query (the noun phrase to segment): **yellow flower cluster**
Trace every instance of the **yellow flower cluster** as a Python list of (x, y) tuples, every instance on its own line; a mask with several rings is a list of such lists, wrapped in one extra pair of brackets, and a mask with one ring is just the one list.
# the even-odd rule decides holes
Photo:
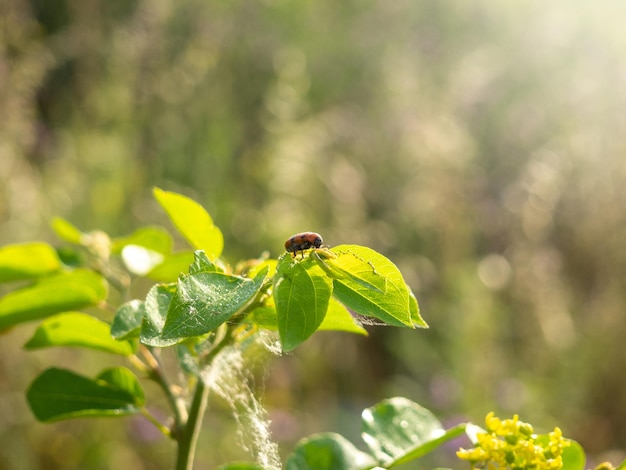
[(477, 433), (475, 447), (471, 449), (461, 449), (456, 453), (459, 458), (470, 462), (472, 469), (479, 468), (486, 468), (490, 470), (502, 469), (521, 470), (558, 470), (563, 466), (562, 455), (563, 448), (570, 445), (570, 441), (562, 437), (562, 432), (558, 427), (546, 436), (538, 436), (534, 434), (533, 428), (530, 424), (519, 421), (518, 414), (511, 419), (500, 420), (492, 411), (485, 419), (486, 431)]

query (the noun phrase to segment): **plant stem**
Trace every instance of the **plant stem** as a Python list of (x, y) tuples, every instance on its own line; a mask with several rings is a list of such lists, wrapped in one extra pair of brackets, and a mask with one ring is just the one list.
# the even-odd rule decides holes
[[(176, 437), (178, 445), (176, 470), (192, 470), (196, 446), (206, 408), (210, 386), (199, 375), (192, 400), (189, 408), (186, 421), (180, 433)], [(232, 340), (230, 329), (227, 325), (222, 325), (219, 330), (214, 346), (207, 354), (203, 361), (205, 368), (210, 366), (215, 358)]]
[(184, 428), (181, 433), (177, 436), (178, 444), (178, 448), (176, 466), (176, 470), (192, 470), (196, 445), (207, 403), (209, 388), (202, 379), (199, 379), (196, 386), (192, 402), (189, 410), (188, 419)]
[(163, 390), (174, 414), (174, 435), (181, 432), (187, 417), (186, 409), (184, 401), (174, 393), (173, 388), (166, 377), (158, 356), (153, 353), (149, 348), (141, 345), (140, 352), (148, 365), (149, 369), (148, 373), (150, 378), (156, 382)]
[(150, 413), (146, 408), (141, 409), (141, 414), (153, 424), (162, 433), (166, 436), (168, 437), (172, 437), (170, 429), (161, 423), (153, 416)]

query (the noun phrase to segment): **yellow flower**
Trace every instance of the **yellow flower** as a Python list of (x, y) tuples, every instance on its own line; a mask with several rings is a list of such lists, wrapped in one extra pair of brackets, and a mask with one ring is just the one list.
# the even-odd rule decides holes
[(473, 449), (459, 449), (457, 456), (463, 460), (469, 461), (472, 469), (477, 468), (523, 470), (559, 470), (563, 464), (562, 455), (563, 448), (570, 445), (569, 441), (562, 437), (562, 432), (558, 427), (546, 437), (538, 439), (533, 433), (533, 428), (530, 424), (520, 421), (518, 414), (509, 419), (501, 420), (491, 411), (485, 418), (487, 432), (476, 433), (476, 442)]

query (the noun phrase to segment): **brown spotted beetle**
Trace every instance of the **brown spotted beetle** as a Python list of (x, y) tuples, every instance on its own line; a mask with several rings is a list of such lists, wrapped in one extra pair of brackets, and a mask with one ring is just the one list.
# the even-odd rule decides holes
[(287, 252), (293, 253), (293, 256), (296, 257), (298, 252), (302, 252), (302, 259), (304, 255), (303, 251), (312, 248), (319, 248), (322, 246), (323, 240), (319, 234), (314, 232), (304, 232), (291, 236), (285, 243), (285, 248)]

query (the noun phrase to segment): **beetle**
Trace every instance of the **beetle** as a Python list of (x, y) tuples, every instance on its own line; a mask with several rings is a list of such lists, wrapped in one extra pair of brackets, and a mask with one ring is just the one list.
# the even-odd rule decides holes
[(312, 248), (319, 248), (322, 246), (323, 240), (320, 234), (313, 232), (304, 232), (293, 235), (285, 243), (285, 248), (287, 252), (293, 253), (293, 257), (295, 258), (298, 252), (302, 252), (302, 259), (304, 255), (303, 251)]

